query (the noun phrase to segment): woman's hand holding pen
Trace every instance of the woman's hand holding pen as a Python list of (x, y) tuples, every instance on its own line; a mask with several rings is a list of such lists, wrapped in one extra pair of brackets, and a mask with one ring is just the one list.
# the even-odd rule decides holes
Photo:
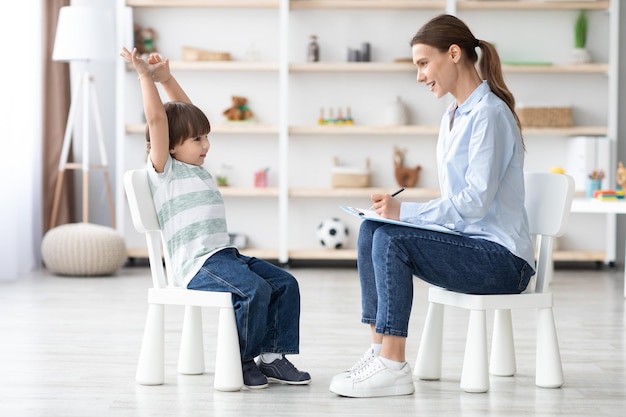
[(374, 209), (378, 215), (385, 218), (393, 220), (399, 220), (400, 214), (400, 201), (394, 198), (395, 196), (405, 190), (402, 188), (391, 195), (387, 194), (373, 194), (371, 197), (373, 203), (370, 209)]

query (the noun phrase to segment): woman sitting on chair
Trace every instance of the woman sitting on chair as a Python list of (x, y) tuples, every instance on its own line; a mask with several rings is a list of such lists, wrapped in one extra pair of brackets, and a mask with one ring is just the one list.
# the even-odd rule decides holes
[[(335, 376), (330, 385), (331, 392), (348, 397), (370, 397), (413, 394), (414, 390), (410, 366), (405, 362), (405, 347), (413, 298), (413, 275), (431, 284), (458, 292), (484, 294), (522, 293), (533, 274), (534, 256), (524, 204), (524, 145), (513, 96), (504, 83), (499, 57), (492, 44), (476, 38), (462, 21), (452, 15), (439, 15), (424, 25), (411, 40), (413, 62), (417, 68), (417, 81), (424, 84), (438, 99), (449, 93), (455, 99), (442, 118), (437, 145), (437, 156), (441, 197), (425, 203), (400, 202), (389, 195), (374, 194), (372, 198), (375, 211), (383, 217), (418, 224), (431, 223), (446, 227), (456, 234), (368, 221), (362, 223), (358, 240), (358, 266), (362, 295), (362, 322), (370, 326), (372, 345), (351, 370)], [(475, 66), (478, 57), (476, 47), (481, 49), (480, 75)]]

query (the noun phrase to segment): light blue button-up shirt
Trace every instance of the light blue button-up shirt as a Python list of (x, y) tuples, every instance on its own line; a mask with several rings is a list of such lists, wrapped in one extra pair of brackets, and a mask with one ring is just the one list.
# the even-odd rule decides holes
[(425, 203), (402, 202), (400, 213), (400, 220), (418, 224), (423, 223), (439, 224), (473, 238), (481, 238), (501, 244), (534, 268), (534, 253), (524, 203), (524, 176), (523, 171), (524, 151), (520, 132), (512, 113), (506, 104), (491, 91), (486, 81), (483, 82), (458, 109), (454, 103), (442, 118), (437, 146), (437, 164), (441, 197)]

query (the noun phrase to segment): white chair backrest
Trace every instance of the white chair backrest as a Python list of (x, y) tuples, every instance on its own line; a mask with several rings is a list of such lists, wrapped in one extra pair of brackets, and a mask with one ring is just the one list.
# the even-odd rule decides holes
[(535, 172), (537, 173), (525, 173), (524, 177), (525, 185), (525, 206), (529, 221), (530, 233), (536, 237), (537, 255), (535, 292), (543, 292), (548, 291), (551, 283), (553, 267), (552, 255), (553, 241), (554, 237), (562, 236), (566, 232), (574, 190), (574, 181), (572, 177), (567, 175)]
[[(169, 259), (163, 243), (161, 229), (158, 220), (148, 180), (148, 174), (146, 169), (128, 170), (124, 175), (124, 185), (128, 201), (129, 208), (134, 226), (137, 231), (146, 235), (149, 259), (154, 288), (164, 288), (169, 286), (173, 286), (173, 280), (168, 276), (167, 272), (171, 270)], [(166, 268), (163, 267), (163, 259), (165, 260)]]

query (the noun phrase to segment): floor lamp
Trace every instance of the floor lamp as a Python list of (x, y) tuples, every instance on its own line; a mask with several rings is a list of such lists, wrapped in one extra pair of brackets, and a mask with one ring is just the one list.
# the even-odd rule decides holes
[[(82, 200), (83, 222), (87, 224), (89, 216), (89, 173), (91, 169), (102, 169), (104, 172), (112, 224), (115, 229), (115, 222), (113, 196), (108, 171), (108, 165), (97, 94), (94, 77), (88, 70), (88, 64), (93, 61), (114, 60), (115, 29), (112, 13), (101, 8), (77, 6), (68, 6), (60, 8), (52, 59), (61, 62), (83, 62), (83, 72), (76, 82), (71, 101), (60, 159), (50, 224), (50, 228), (55, 227), (65, 171), (69, 169), (82, 170)], [(78, 108), (82, 110), (82, 163), (68, 163), (70, 147), (75, 130)], [(92, 117), (93, 118), (100, 159), (100, 164), (90, 164), (90, 139)]]

